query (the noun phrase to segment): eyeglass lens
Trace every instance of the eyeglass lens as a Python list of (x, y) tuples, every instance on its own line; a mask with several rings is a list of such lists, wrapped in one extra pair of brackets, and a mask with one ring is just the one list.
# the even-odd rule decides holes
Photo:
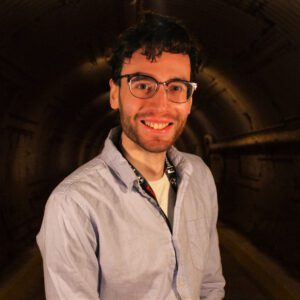
[[(134, 76), (129, 81), (131, 93), (136, 97), (146, 99), (154, 96), (158, 89), (158, 84), (155, 80), (150, 77), (142, 76)], [(168, 98), (170, 101), (177, 102), (186, 102), (190, 97), (192, 93), (193, 89), (189, 83), (178, 80), (167, 82), (166, 87)]]

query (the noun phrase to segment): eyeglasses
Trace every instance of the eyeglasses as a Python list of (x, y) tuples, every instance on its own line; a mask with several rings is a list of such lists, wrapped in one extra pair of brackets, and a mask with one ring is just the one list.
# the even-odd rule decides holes
[(193, 93), (197, 87), (197, 83), (187, 81), (179, 79), (171, 79), (167, 81), (163, 82), (159, 82), (154, 78), (150, 76), (141, 74), (125, 74), (119, 76), (120, 79), (125, 77), (127, 80), (131, 94), (137, 98), (146, 99), (153, 97), (157, 92), (160, 85), (163, 85), (167, 93), (168, 100), (175, 103), (183, 103), (188, 102), (191, 98)]

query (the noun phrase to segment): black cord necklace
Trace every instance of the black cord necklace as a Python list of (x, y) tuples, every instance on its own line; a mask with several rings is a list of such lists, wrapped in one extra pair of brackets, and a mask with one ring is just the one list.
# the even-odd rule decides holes
[[(125, 156), (123, 148), (121, 144), (121, 139), (119, 139), (119, 141), (118, 148), (120, 152), (127, 161), (135, 174), (142, 189), (150, 196), (152, 200), (149, 200), (152, 204), (156, 206), (165, 220), (171, 232), (172, 232), (172, 227), (168, 218), (164, 212), (159, 205), (157, 198), (153, 190), (148, 182), (144, 177), (131, 163)], [(164, 171), (168, 178), (171, 186), (175, 194), (177, 193), (178, 184), (177, 183), (177, 176), (175, 167), (173, 165), (169, 159), (166, 154), (165, 165), (165, 171)]]

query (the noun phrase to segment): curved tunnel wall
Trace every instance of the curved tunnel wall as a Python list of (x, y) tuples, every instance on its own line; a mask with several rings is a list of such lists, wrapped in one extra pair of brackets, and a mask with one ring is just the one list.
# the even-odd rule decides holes
[(259, 247), (278, 260), (293, 274), (299, 277), (299, 243), (296, 237), (299, 236), (299, 102), (300, 88), (298, 82), (300, 67), (299, 37), (300, 33), (299, 19), (300, 5), (294, 1), (237, 1), (231, 0), (195, 1), (80, 1), (32, 1), (0, 3), (1, 36), (0, 47), (1, 146), (0, 150), (1, 164), (0, 265), (4, 266), (19, 254), (21, 250), (32, 242), (40, 224), (45, 202), (51, 190), (61, 179), (78, 166), (97, 154), (109, 129), (118, 123), (117, 114), (110, 110), (108, 100), (108, 86), (109, 70), (103, 58), (118, 33), (134, 21), (141, 9), (149, 9), (182, 18), (206, 47), (206, 59), (198, 78), (200, 88), (195, 95), (193, 107), (187, 128), (177, 144), (180, 149), (201, 155), (210, 164), (217, 183), (220, 201), (220, 218), (249, 237)]

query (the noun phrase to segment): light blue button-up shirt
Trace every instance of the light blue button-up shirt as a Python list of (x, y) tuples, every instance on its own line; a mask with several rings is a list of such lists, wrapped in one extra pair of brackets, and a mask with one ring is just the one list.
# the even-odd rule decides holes
[(113, 129), (110, 134), (100, 155), (78, 169), (65, 179), (52, 193), (47, 203), (41, 230), (36, 238), (43, 257), (46, 296), (48, 300), (144, 300), (203, 299), (218, 300), (224, 297), (224, 279), (222, 275), (216, 226), (217, 216), (217, 202), (215, 185), (211, 173), (199, 157), (180, 152), (173, 147), (168, 151), (169, 157), (176, 169), (179, 183), (173, 221), (173, 232), (171, 233), (164, 219), (156, 207), (147, 200), (148, 196), (139, 185), (136, 177), (128, 163), (114, 145), (118, 129)]

